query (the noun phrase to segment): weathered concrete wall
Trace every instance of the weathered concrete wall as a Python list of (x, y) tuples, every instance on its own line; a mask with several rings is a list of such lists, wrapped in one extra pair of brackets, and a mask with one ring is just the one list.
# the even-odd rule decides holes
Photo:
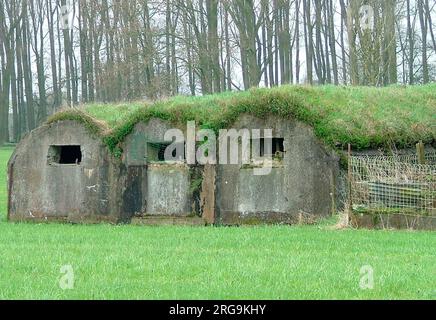
[(232, 126), (236, 129), (273, 129), (273, 136), (277, 138), (284, 138), (285, 153), (281, 165), (275, 166), (269, 175), (261, 176), (255, 176), (252, 169), (239, 165), (218, 165), (217, 170), (217, 181), (216, 185), (218, 222), (225, 224), (235, 224), (269, 222), (274, 223), (293, 223), (301, 221), (302, 217), (324, 217), (332, 214), (332, 197), (338, 187), (339, 165), (338, 157), (327, 151), (315, 136), (311, 128), (298, 122), (272, 117), (265, 119), (259, 119), (245, 114)]
[[(203, 173), (203, 180), (200, 191), (201, 205), (200, 212), (208, 223), (236, 224), (251, 223), (294, 223), (331, 215), (332, 211), (332, 198), (339, 188), (339, 158), (325, 149), (315, 136), (311, 128), (298, 122), (272, 117), (260, 119), (245, 114), (232, 127), (236, 129), (273, 129), (273, 136), (277, 138), (285, 138), (285, 153), (283, 161), (272, 169), (271, 174), (264, 176), (254, 176), (253, 169), (240, 165), (222, 165), (208, 167)], [(146, 124), (138, 124), (125, 142), (123, 160), (128, 172), (141, 170), (131, 181), (126, 181), (130, 194), (134, 193), (136, 200), (139, 196), (142, 201), (136, 202), (132, 199), (125, 201), (126, 205), (134, 203), (136, 209), (129, 212), (145, 216), (185, 216), (195, 212), (193, 198), (189, 191), (192, 181), (192, 167), (182, 164), (148, 163), (147, 142), (164, 143), (164, 133), (173, 127), (162, 120), (153, 119)], [(139, 175), (142, 183), (136, 180)], [(128, 177), (132, 176), (129, 172)]]
[[(148, 143), (164, 143), (164, 133), (174, 126), (155, 118), (146, 123), (138, 123), (122, 145), (124, 151), (121, 159), (114, 159), (100, 138), (93, 138), (80, 123), (65, 121), (40, 127), (24, 138), (17, 147), (9, 163), (9, 218), (14, 221), (29, 220), (51, 220), (92, 222), (97, 221), (128, 222), (134, 217), (181, 218), (200, 216), (208, 223), (236, 224), (253, 223), (289, 223), (304, 222), (306, 218), (329, 216), (332, 210), (332, 198), (339, 187), (339, 160), (334, 154), (326, 150), (313, 133), (311, 128), (298, 122), (271, 117), (260, 119), (246, 115), (231, 127), (238, 129), (273, 129), (274, 137), (284, 139), (285, 155), (281, 162), (274, 165), (271, 174), (264, 176), (254, 176), (252, 168), (240, 165), (190, 166), (182, 162), (171, 164), (149, 161)], [(81, 145), (82, 162), (78, 164), (50, 164), (47, 160), (49, 147), (55, 145)]]
[(191, 180), (190, 168), (185, 164), (177, 165), (155, 164), (148, 167), (148, 183), (147, 206), (146, 211), (147, 215), (162, 215), (185, 216), (191, 215), (193, 213), (192, 200), (189, 193)]
[(216, 177), (216, 169), (215, 165), (205, 165), (203, 170), (202, 177), (202, 181), (200, 195), (200, 205), (202, 214), (204, 219), (207, 224), (214, 224), (216, 221), (216, 210), (215, 206), (216, 202), (215, 199)]
[[(111, 221), (116, 222), (120, 220), (119, 199), (116, 188), (116, 181), (122, 176), (118, 166), (109, 154), (106, 146), (102, 144), (100, 139), (91, 137), (84, 127), (78, 123), (70, 121), (65, 121), (43, 126), (33, 131), (23, 139), (17, 147), (9, 163), (9, 207), (8, 216), (11, 221), (36, 220), (88, 221)], [(57, 145), (80, 145), (82, 153), (82, 162), (78, 164), (50, 164), (47, 159), (49, 147)]]
[(127, 167), (123, 165), (123, 171), (127, 172), (126, 177), (118, 182), (120, 193), (122, 196), (122, 205), (120, 209), (125, 220), (129, 222), (132, 217), (136, 216), (141, 215), (146, 212), (147, 179), (147, 166), (131, 166)]

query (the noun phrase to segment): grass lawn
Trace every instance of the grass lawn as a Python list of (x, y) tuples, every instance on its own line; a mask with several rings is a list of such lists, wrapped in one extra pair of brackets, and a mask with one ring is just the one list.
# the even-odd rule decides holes
[[(329, 228), (330, 221), (317, 226), (289, 227), (200, 228), (180, 227), (140, 227), (136, 226), (36, 224), (11, 224), (6, 222), (6, 163), (11, 153), (12, 148), (0, 148), (0, 299), (91, 299), (228, 299), (377, 299), (436, 299), (436, 234), (428, 232), (395, 232), (355, 230), (334, 231)], [(59, 270), (65, 265), (71, 265), (74, 273), (74, 289), (63, 291), (58, 283), (63, 275)], [(359, 286), (361, 268), (367, 265), (374, 269), (374, 289), (362, 290)]]

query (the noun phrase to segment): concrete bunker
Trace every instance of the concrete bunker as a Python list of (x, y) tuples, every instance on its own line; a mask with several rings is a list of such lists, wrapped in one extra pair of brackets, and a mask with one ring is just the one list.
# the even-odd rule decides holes
[[(78, 222), (138, 222), (146, 224), (162, 223), (217, 224), (232, 225), (262, 223), (286, 223), (309, 222), (331, 214), (339, 183), (339, 158), (316, 138), (311, 127), (294, 120), (285, 120), (271, 115), (262, 119), (246, 114), (241, 116), (231, 127), (237, 130), (273, 129), (271, 150), (265, 147), (266, 141), (264, 137), (250, 137), (250, 147), (260, 148), (259, 157), (246, 164), (241, 161), (235, 164), (220, 164), (222, 159), (218, 159), (218, 164), (188, 164), (184, 156), (166, 163), (163, 156), (171, 142), (165, 140), (165, 132), (175, 128), (173, 124), (157, 118), (137, 123), (119, 146), (122, 150), (120, 159), (113, 155), (101, 137), (91, 134), (84, 125), (75, 121), (60, 121), (42, 126), (32, 132), (20, 142), (9, 163), (9, 219), (13, 221), (46, 221), (54, 220)], [(253, 169), (258, 168), (264, 157), (272, 158), (270, 175), (253, 175)], [(179, 142), (176, 147), (186, 151), (186, 142)], [(182, 132), (187, 136), (186, 127), (179, 127)]]
[[(278, 117), (272, 116), (262, 119), (249, 115), (243, 115), (232, 126), (236, 129), (273, 129), (271, 173), (264, 175), (254, 175), (252, 170), (258, 166), (258, 159), (252, 159), (250, 165), (245, 165), (241, 162), (236, 165), (217, 165), (216, 170), (216, 220), (222, 224), (291, 223), (309, 222), (332, 214), (334, 199), (338, 196), (339, 180), (339, 158), (335, 153), (327, 149), (316, 137), (311, 127), (294, 120), (284, 120)], [(261, 147), (260, 158), (268, 155), (263, 151), (265, 142), (261, 139), (259, 143)]]
[(102, 221), (119, 222), (121, 217), (117, 203), (117, 197), (116, 182), (120, 175), (119, 167), (107, 147), (100, 138), (93, 135), (80, 123), (75, 121), (61, 121), (51, 124), (43, 125), (30, 133), (18, 144), (8, 164), (9, 196), (8, 219), (14, 221), (46, 221), (97, 222)]

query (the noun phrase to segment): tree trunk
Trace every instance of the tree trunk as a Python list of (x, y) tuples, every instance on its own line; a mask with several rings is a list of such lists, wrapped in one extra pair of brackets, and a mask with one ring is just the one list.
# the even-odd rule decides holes
[(414, 47), (415, 45), (414, 32), (412, 28), (411, 11), (410, 0), (406, 0), (407, 10), (407, 35), (409, 46), (409, 55), (408, 64), (408, 75), (409, 82), (408, 80), (409, 85), (413, 85), (414, 83), (414, 64), (415, 52)]
[(422, 61), (423, 79), (423, 83), (425, 84), (429, 83), (429, 68), (428, 64), (427, 47), (428, 22), (425, 15), (424, 10), (424, 1), (422, 0), (417, 0), (418, 10), (421, 29), (422, 45)]
[(311, 20), (311, 5), (310, 0), (303, 0), (304, 16), (304, 21), (305, 29), (304, 27), (305, 35), (305, 42), (306, 58), (307, 80), (308, 83), (312, 85), (313, 83), (313, 28)]

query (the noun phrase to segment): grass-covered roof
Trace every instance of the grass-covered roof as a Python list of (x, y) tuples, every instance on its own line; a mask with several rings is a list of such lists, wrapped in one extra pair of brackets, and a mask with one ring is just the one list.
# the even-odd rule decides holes
[(270, 89), (253, 89), (245, 92), (229, 93), (198, 97), (184, 97), (180, 96), (148, 104), (138, 102), (115, 105), (111, 104), (89, 104), (77, 109), (70, 109), (59, 112), (49, 119), (48, 123), (64, 120), (74, 120), (82, 122), (92, 132), (102, 137), (112, 152), (120, 152), (118, 146), (131, 131), (137, 123), (155, 117), (170, 121), (183, 126), (189, 120), (195, 120), (202, 127), (217, 130), (228, 127), (243, 113), (247, 113), (262, 117), (269, 115), (277, 115), (283, 118), (294, 118), (312, 126), (317, 136), (328, 145), (339, 148), (351, 143), (355, 149), (365, 149), (382, 147), (394, 144), (399, 148), (410, 146), (421, 140), (429, 144), (436, 139), (436, 84), (421, 86), (398, 86), (383, 88), (364, 87), (306, 86), (286, 86)]

